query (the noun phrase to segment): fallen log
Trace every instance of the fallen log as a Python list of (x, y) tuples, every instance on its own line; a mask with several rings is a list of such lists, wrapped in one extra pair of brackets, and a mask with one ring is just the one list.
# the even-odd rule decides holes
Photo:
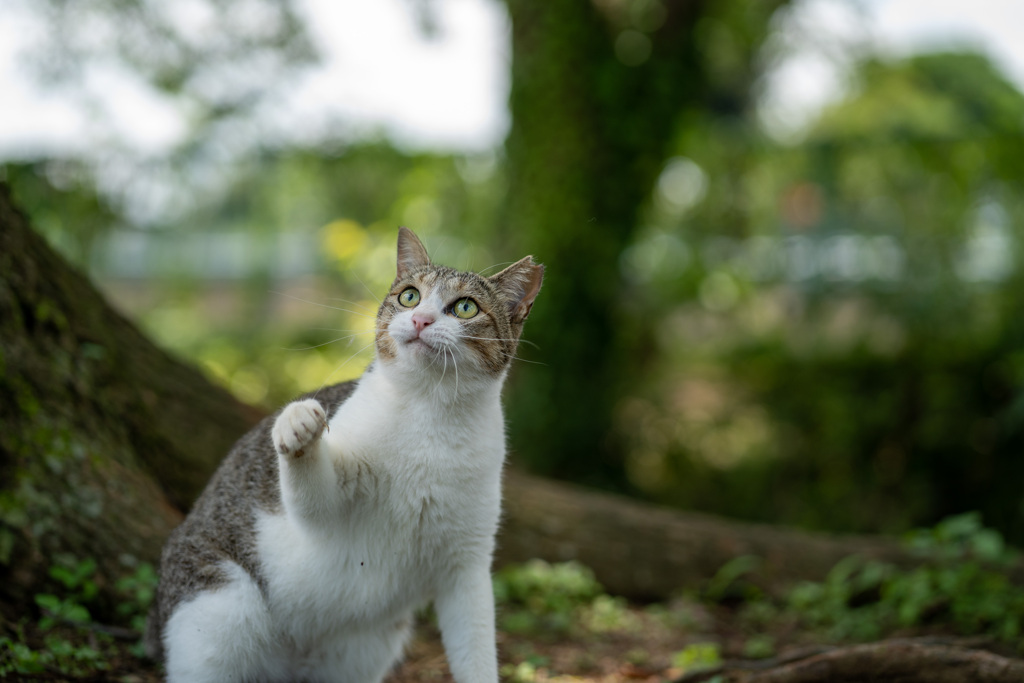
[(740, 556), (753, 556), (760, 559), (755, 575), (758, 584), (770, 591), (804, 580), (821, 580), (842, 557), (857, 555), (905, 566), (921, 561), (907, 552), (897, 540), (881, 537), (814, 533), (763, 524), (744, 523), (699, 513), (677, 511), (613, 495), (510, 471), (506, 477), (504, 526), (499, 539), (498, 563), (520, 562), (537, 557), (553, 562), (576, 560), (591, 568), (608, 592), (640, 600), (661, 600), (685, 587), (697, 586), (714, 576), (725, 563)]
[(859, 683), (865, 681), (876, 683), (1019, 683), (1024, 680), (1024, 661), (1005, 657), (985, 650), (931, 642), (927, 639), (891, 639), (866, 644), (829, 648), (822, 652), (815, 650), (802, 657), (789, 658), (775, 666), (751, 668), (741, 663), (727, 663), (720, 667), (682, 676), (674, 683), (703, 683), (712, 679), (732, 683)]

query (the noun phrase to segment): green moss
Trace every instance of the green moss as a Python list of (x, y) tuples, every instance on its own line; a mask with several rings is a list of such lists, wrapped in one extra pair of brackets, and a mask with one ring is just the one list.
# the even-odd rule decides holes
[(61, 309), (51, 301), (47, 299), (42, 299), (36, 306), (34, 311), (37, 322), (51, 325), (59, 331), (66, 331), (69, 327), (67, 318)]
[[(20, 432), (7, 433), (4, 444), (12, 455), (7, 487), (0, 492), (0, 522), (14, 530), (22, 530), (35, 546), (42, 547), (50, 543), (50, 535), (60, 539), (67, 518), (97, 519), (103, 512), (102, 492), (97, 490), (94, 479), (88, 473), (90, 468), (86, 456), (95, 449), (80, 441), (69, 426), (61, 420), (48, 420), (33, 393), (24, 390), (19, 396), (19, 403), (31, 421), (21, 422), (29, 426)], [(10, 562), (9, 552), (5, 555), (2, 549), (12, 547), (13, 539), (0, 542), (0, 561)]]
[(16, 542), (16, 536), (12, 530), (4, 524), (0, 524), (0, 564), (7, 566), (10, 562)]

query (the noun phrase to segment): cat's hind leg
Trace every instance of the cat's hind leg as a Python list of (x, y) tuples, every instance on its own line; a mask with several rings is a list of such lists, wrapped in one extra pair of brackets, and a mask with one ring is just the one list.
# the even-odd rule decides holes
[(211, 590), (205, 590), (190, 600), (177, 606), (166, 625), (163, 636), (166, 655), (167, 683), (220, 683), (288, 680), (287, 665), (278, 654), (272, 634), (270, 618), (260, 591), (250, 576), (236, 564), (226, 561), (221, 569), (230, 577), (227, 584)]

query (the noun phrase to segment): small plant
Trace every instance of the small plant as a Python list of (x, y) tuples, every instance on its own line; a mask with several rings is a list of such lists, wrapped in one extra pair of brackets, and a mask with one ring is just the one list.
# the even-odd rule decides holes
[(762, 597), (762, 591), (749, 580), (749, 575), (760, 567), (762, 562), (760, 558), (750, 555), (743, 555), (732, 559), (722, 566), (709, 581), (704, 591), (704, 595), (709, 601), (721, 603), (738, 600), (747, 602), (756, 600)]
[(837, 639), (871, 640), (897, 628), (919, 627), (937, 624), (949, 625), (962, 634), (989, 634), (1007, 641), (1019, 641), (1024, 624), (1024, 589), (1014, 585), (1000, 570), (1013, 561), (1015, 555), (1008, 550), (998, 532), (982, 527), (979, 514), (970, 513), (947, 519), (930, 529), (916, 531), (907, 538), (910, 547), (921, 552), (923, 564), (905, 571), (889, 564), (852, 557), (840, 561), (822, 583), (802, 583), (789, 594), (788, 610), (810, 626), (824, 629)]
[(593, 633), (608, 633), (626, 631), (635, 631), (640, 628), (640, 624), (636, 616), (628, 610), (626, 602), (623, 598), (604, 595), (599, 595), (593, 599), (590, 605), (580, 608), (578, 612), (578, 620), (586, 630)]
[(580, 609), (591, 605), (594, 600), (603, 594), (603, 590), (589, 569), (579, 563), (571, 562), (553, 565), (541, 560), (533, 560), (524, 564), (510, 566), (497, 573), (494, 578), (494, 590), (496, 602), (505, 608), (501, 617), (501, 628), (515, 634), (535, 631), (566, 632), (577, 622)]
[(16, 673), (28, 674), (44, 672), (46, 662), (39, 652), (34, 651), (25, 643), (23, 634), (19, 633), (17, 640), (4, 636), (0, 638), (0, 677), (5, 677), (9, 674)]
[(69, 597), (84, 603), (93, 600), (99, 591), (95, 579), (97, 568), (96, 560), (90, 558), (79, 561), (67, 556), (57, 557), (57, 563), (49, 569), (49, 576), (63, 585)]
[[(35, 625), (25, 620), (19, 626), (14, 637), (0, 637), (0, 677), (13, 673), (24, 674), (56, 672), (71, 676), (85, 676), (109, 669), (108, 659), (115, 650), (112, 638), (102, 632), (103, 628), (95, 625), (89, 608), (95, 606), (99, 593), (97, 581), (97, 563), (91, 559), (80, 560), (61, 555), (47, 573), (55, 584), (56, 592), (36, 594), (34, 600), (41, 613)], [(133, 574), (118, 581), (114, 586), (123, 597), (115, 610), (139, 633), (144, 626), (145, 613), (152, 599), (156, 583), (156, 574), (151, 565), (139, 564)], [(36, 634), (31, 641), (25, 635), (27, 629)], [(142, 654), (138, 643), (132, 650), (137, 656)]]
[(524, 564), (507, 567), (495, 576), (494, 586), (496, 599), (499, 603), (517, 602), (538, 613), (565, 612), (587, 603), (593, 598), (603, 593), (603, 588), (596, 580), (590, 569), (576, 562), (569, 562), (553, 565), (536, 558)]
[(79, 561), (66, 557), (59, 557), (56, 564), (49, 569), (49, 576), (63, 586), (64, 590), (62, 596), (47, 593), (34, 596), (36, 604), (41, 608), (43, 615), (39, 622), (39, 627), (44, 630), (48, 630), (61, 623), (82, 624), (91, 621), (91, 615), (85, 604), (94, 600), (99, 590), (95, 581), (97, 566), (95, 560), (89, 559)]
[(500, 670), (501, 677), (510, 683), (531, 683), (536, 680), (537, 670), (533, 664), (525, 660), (517, 665), (509, 664), (503, 665)]
[(140, 563), (134, 573), (118, 580), (115, 586), (118, 592), (123, 596), (123, 600), (118, 604), (116, 610), (119, 616), (128, 620), (132, 628), (140, 633), (144, 631), (147, 612), (154, 597), (158, 581), (158, 575), (153, 566), (147, 563)]
[(674, 655), (672, 661), (674, 667), (687, 674), (714, 668), (720, 665), (722, 661), (720, 649), (717, 643), (706, 642), (688, 645), (682, 650)]
[(749, 659), (762, 659), (774, 656), (776, 651), (774, 638), (769, 635), (763, 634), (750, 637), (745, 643), (743, 649), (743, 657)]
[(73, 599), (62, 599), (52, 594), (37, 594), (34, 598), (36, 603), (41, 609), (44, 615), (39, 621), (39, 627), (43, 630), (49, 630), (59, 624), (85, 624), (91, 621), (91, 616), (88, 610)]
[(53, 669), (67, 675), (83, 675), (108, 668), (105, 655), (89, 645), (77, 645), (62, 637), (55, 635), (47, 636), (42, 649), (32, 649), (25, 641), (23, 633), (19, 633), (18, 640), (0, 636), (0, 677), (5, 677), (11, 674), (39, 674)]

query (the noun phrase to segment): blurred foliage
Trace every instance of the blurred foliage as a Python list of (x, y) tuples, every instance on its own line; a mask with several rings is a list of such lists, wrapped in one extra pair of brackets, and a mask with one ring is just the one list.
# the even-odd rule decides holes
[(837, 640), (875, 640), (900, 629), (943, 626), (963, 635), (986, 634), (1023, 648), (1024, 592), (1005, 572), (1019, 556), (1005, 549), (1000, 534), (982, 526), (978, 515), (973, 513), (946, 519), (934, 528), (917, 532), (910, 537), (911, 546), (921, 552), (924, 563), (917, 568), (902, 570), (885, 563), (852, 557), (841, 560), (822, 583), (805, 583), (795, 587), (788, 597), (783, 612), (797, 618), (803, 626), (822, 631)]
[(194, 0), (164, 3), (141, 0), (32, 0), (28, 3), (15, 2), (23, 18), (30, 19), (26, 32), (33, 37), (29, 47), (21, 52), (22, 61), (42, 84), (80, 95), (83, 104), (99, 116), (106, 107), (104, 86), (119, 78), (141, 89), (147, 88), (189, 114), (191, 143), (205, 144), (211, 134), (223, 135), (224, 129), (214, 131), (215, 124), (232, 117), (239, 121), (261, 103), (268, 90), (290, 80), (317, 60), (316, 49), (308, 36), (300, 8), (290, 0)]
[(905, 543), (919, 559), (918, 564), (905, 567), (852, 555), (839, 561), (821, 582), (805, 581), (790, 588), (785, 595), (773, 596), (751, 588), (757, 581), (758, 563), (742, 557), (724, 566), (701, 596), (716, 609), (735, 614), (742, 631), (749, 635), (743, 651), (753, 657), (770, 656), (776, 647), (773, 636), (798, 632), (816, 641), (829, 640), (834, 642), (871, 641), (891, 637), (936, 634), (945, 635), (982, 636), (1024, 652), (1024, 591), (1015, 577), (1020, 568), (1020, 552), (1008, 549), (1000, 533), (982, 525), (979, 513), (973, 512), (946, 518), (933, 527), (915, 530), (905, 535)]
[[(891, 62), (869, 59), (859, 67), (851, 94), (827, 110), (799, 143), (780, 148), (747, 129), (744, 142), (714, 119), (696, 123), (679, 145), (688, 155), (669, 162), (655, 191), (649, 233), (623, 254), (639, 314), (660, 317), (659, 352), (670, 369), (620, 405), (619, 428), (631, 434), (630, 474), (642, 489), (667, 502), (747, 517), (841, 530), (898, 530), (965, 509), (981, 509), (987, 521), (1018, 542), (1024, 537), (1022, 394), (1020, 309), (1024, 165), (1024, 97), (982, 57), (970, 54), (933, 54)], [(703, 190), (695, 200), (677, 183), (688, 178)], [(686, 258), (688, 265), (661, 257), (669, 248)]]
[(557, 637), (573, 630), (593, 634), (611, 633), (639, 629), (640, 625), (636, 616), (628, 610), (625, 599), (606, 595), (590, 569), (576, 562), (552, 564), (536, 559), (521, 565), (510, 565), (497, 572), (493, 579), (495, 601), (499, 609), (499, 629), (510, 633)]
[[(0, 677), (6, 678), (12, 674), (85, 677), (103, 677), (100, 673), (110, 670), (112, 661), (122, 663), (125, 656), (144, 657), (141, 637), (147, 612), (157, 584), (157, 574), (152, 566), (125, 556), (126, 573), (116, 584), (119, 601), (113, 609), (100, 603), (97, 564), (91, 557), (81, 560), (68, 556), (56, 556), (49, 572), (54, 592), (34, 595), (39, 614), (22, 616), (16, 624), (4, 624), (4, 635), (0, 635)], [(93, 611), (104, 616), (115, 616), (118, 623), (130, 625), (133, 631), (124, 631), (94, 622)], [(125, 654), (112, 635), (116, 631), (122, 638), (134, 637), (137, 642)]]
[[(3, 165), (0, 172), (41, 231), (96, 279), (113, 300), (167, 347), (194, 360), (246, 401), (273, 407), (304, 391), (358, 375), (370, 357), (372, 315), (393, 273), (396, 226), (417, 230), (438, 262), (489, 272), (530, 252), (548, 268), (521, 354), (510, 379), (508, 398), (513, 459), (537, 471), (631, 492), (669, 505), (833, 530), (901, 531), (971, 508), (1014, 543), (1024, 542), (1024, 337), (1021, 228), (1024, 223), (1024, 97), (984, 56), (966, 53), (939, 53), (887, 60), (868, 56), (855, 67), (848, 90), (795, 139), (778, 141), (762, 129), (755, 114), (760, 78), (784, 3), (526, 2), (507, 0), (512, 25), (511, 128), (503, 155), (410, 154), (381, 141), (324, 140), (308, 147), (255, 147), (223, 167), (191, 149), (161, 168), (98, 166), (61, 158)], [(299, 30), (284, 3), (270, 3), (283, 18), (261, 51)], [(160, 79), (147, 66), (138, 73), (171, 90), (200, 76)], [(109, 178), (136, 179), (128, 199)]]
[(702, 671), (716, 668), (722, 664), (722, 658), (720, 648), (716, 643), (709, 642), (705, 643), (696, 643), (689, 645), (675, 655), (672, 664), (684, 674), (691, 674)]

